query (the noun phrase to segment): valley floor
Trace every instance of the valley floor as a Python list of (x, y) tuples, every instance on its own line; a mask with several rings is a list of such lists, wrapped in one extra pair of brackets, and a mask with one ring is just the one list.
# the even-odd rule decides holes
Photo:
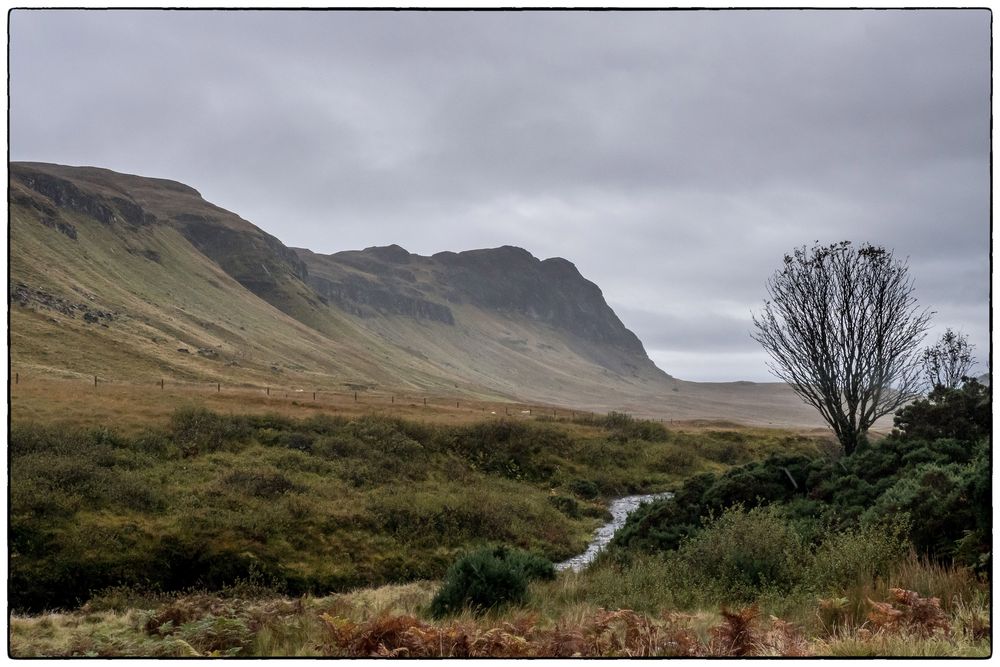
[(616, 496), (676, 489), (688, 480), (777, 454), (827, 456), (830, 444), (824, 433), (746, 427), (724, 422), (640, 421), (623, 414), (592, 415), (574, 410), (437, 396), (319, 393), (192, 385), (144, 386), (20, 378), (11, 389), (10, 591), (9, 653), (12, 657), (113, 656), (779, 656), (988, 656), (991, 652), (989, 585), (970, 571), (927, 563), (912, 554), (883, 575), (859, 571), (848, 588), (821, 588), (812, 583), (739, 601), (673, 568), (671, 561), (652, 555), (621, 561), (603, 557), (582, 573), (562, 572), (552, 581), (532, 581), (524, 604), (434, 620), (428, 608), (450, 563), (471, 548), (500, 541), (559, 560), (583, 551), (592, 530), (606, 520), (606, 502)]

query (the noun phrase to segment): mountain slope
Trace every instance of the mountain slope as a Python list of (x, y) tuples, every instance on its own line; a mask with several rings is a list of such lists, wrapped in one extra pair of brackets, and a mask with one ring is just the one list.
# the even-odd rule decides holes
[[(175, 182), (118, 174), (109, 170), (16, 162), (10, 166), (12, 353), (14, 363), (58, 371), (129, 378), (135, 373), (170, 373), (189, 378), (258, 380), (280, 374), (295, 382), (326, 380), (342, 384), (390, 387), (455, 388), (513, 395), (532, 377), (540, 395), (570, 402), (578, 385), (626, 382), (666, 378), (649, 361), (637, 338), (620, 323), (594, 284), (584, 280), (566, 260), (539, 261), (523, 250), (508, 248), (418, 258), (394, 247), (326, 257), (291, 249), (238, 216), (204, 201), (195, 189)], [(73, 354), (50, 351), (48, 340), (73, 340)], [(422, 275), (418, 290), (413, 270)]]
[[(257, 382), (279, 380), (328, 386), (345, 383), (375, 385), (406, 375), (420, 380), (419, 369), (393, 367), (387, 346), (364, 335), (349, 319), (317, 302), (315, 293), (296, 277), (301, 268), (293, 252), (249, 223), (200, 199), (194, 190), (171, 182), (122, 176), (103, 170), (12, 164), (10, 186), (11, 363), (44, 371), (128, 379), (169, 375), (187, 379)], [(207, 222), (190, 227), (192, 218), (210, 221), (217, 234), (206, 233)], [(256, 274), (245, 267), (260, 266)]]
[(11, 364), (22, 373), (103, 378), (152, 383), (165, 376), (189, 380), (335, 390), (349, 387), (458, 394), (495, 399), (504, 397), (592, 410), (623, 409), (646, 415), (816, 425), (817, 419), (784, 385), (698, 384), (675, 380), (652, 364), (637, 337), (622, 324), (596, 287), (563, 258), (540, 260), (521, 248), (506, 247), (420, 257), (394, 246), (324, 255), (289, 247), (237, 215), (206, 202), (195, 189), (172, 181), (119, 174), (105, 169), (13, 162), (9, 167)]

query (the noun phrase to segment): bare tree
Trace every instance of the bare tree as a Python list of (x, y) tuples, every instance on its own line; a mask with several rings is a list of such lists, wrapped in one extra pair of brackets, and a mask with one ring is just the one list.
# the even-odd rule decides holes
[(770, 370), (819, 411), (834, 432), (848, 455), (866, 440), (868, 428), (879, 418), (919, 395), (920, 371), (918, 348), (928, 327), (930, 312), (918, 308), (906, 264), (883, 247), (864, 245), (857, 249), (847, 241), (827, 246), (802, 247), (784, 257), (784, 265), (767, 283), (768, 298), (761, 313), (753, 315), (755, 331), (751, 334), (771, 356)]
[(948, 327), (937, 343), (925, 349), (921, 359), (923, 372), (930, 389), (941, 387), (949, 389), (959, 387), (971, 369), (975, 362), (972, 352), (974, 346), (969, 344), (966, 336), (961, 333), (955, 333)]

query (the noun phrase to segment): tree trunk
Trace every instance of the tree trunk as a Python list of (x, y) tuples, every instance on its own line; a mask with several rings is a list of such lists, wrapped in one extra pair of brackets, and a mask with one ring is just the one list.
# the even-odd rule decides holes
[(844, 449), (845, 455), (849, 456), (860, 447), (867, 443), (867, 431), (850, 428), (843, 428), (839, 436), (840, 441)]

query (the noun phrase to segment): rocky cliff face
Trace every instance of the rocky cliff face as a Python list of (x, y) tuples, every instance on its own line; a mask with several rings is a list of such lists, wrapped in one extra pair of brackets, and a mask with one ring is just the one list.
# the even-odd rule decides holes
[(293, 251), (282, 244), (277, 238), (262, 232), (255, 234), (225, 226), (217, 217), (188, 213), (174, 215), (171, 221), (198, 250), (218, 263), (227, 273), (256, 294), (262, 295), (272, 292), (281, 284), (283, 276), (291, 276), (305, 282), (308, 273), (304, 264)]
[(310, 285), (347, 310), (365, 317), (388, 313), (451, 323), (455, 320), (450, 305), (466, 304), (491, 312), (520, 316), (565, 332), (585, 341), (610, 346), (645, 359), (646, 355), (640, 340), (625, 327), (606, 302), (600, 289), (582, 276), (572, 263), (562, 258), (539, 260), (523, 249), (511, 246), (461, 252), (443, 252), (427, 257), (412, 254), (395, 245), (323, 256), (300, 248), (297, 252), (307, 265)]
[(110, 225), (117, 222), (137, 226), (154, 223), (156, 219), (154, 215), (146, 211), (131, 198), (100, 193), (84, 191), (71, 181), (32, 167), (13, 164), (10, 168), (10, 181), (24, 187), (12, 189), (12, 201), (29, 205), (48, 214), (50, 219), (58, 217), (57, 208), (89, 216), (105, 224)]
[(600, 289), (582, 276), (572, 263), (562, 258), (539, 260), (523, 249), (510, 246), (495, 249), (477, 250), (455, 253), (438, 253), (431, 258), (442, 268), (441, 273), (449, 299), (468, 302), (481, 308), (516, 313), (568, 332), (582, 339), (611, 346), (645, 357), (645, 352), (639, 339), (625, 327), (606, 302)]
[(112, 227), (116, 225), (135, 228), (160, 223), (176, 228), (201, 252), (214, 261), (241, 284), (280, 308), (282, 289), (290, 279), (306, 280), (306, 267), (296, 253), (272, 236), (234, 214), (204, 201), (197, 190), (176, 182), (160, 179), (148, 179), (95, 168), (79, 168), (39, 163), (10, 163), (9, 168), (11, 187), (11, 202), (30, 207), (40, 212), (40, 221), (71, 236), (76, 233), (73, 224), (66, 220), (65, 212), (86, 216)]

